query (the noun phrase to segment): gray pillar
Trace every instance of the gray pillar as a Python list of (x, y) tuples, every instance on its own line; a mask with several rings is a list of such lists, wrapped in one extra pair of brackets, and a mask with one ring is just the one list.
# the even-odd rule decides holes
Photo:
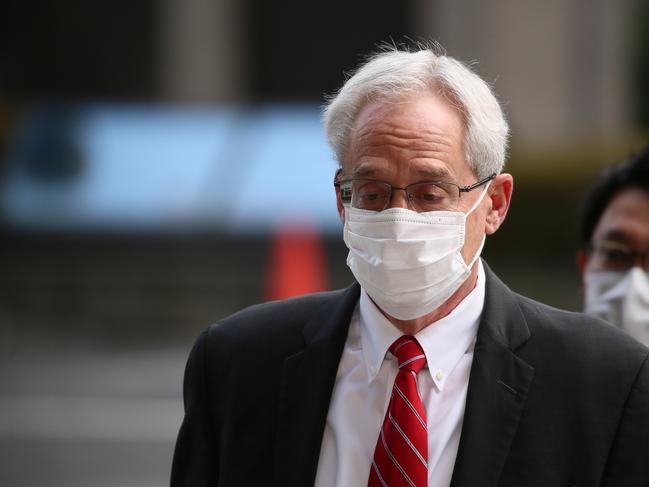
[(173, 102), (220, 102), (235, 101), (245, 97), (244, 61), (241, 3), (236, 0), (161, 0), (159, 14), (160, 64), (160, 91), (162, 100)]

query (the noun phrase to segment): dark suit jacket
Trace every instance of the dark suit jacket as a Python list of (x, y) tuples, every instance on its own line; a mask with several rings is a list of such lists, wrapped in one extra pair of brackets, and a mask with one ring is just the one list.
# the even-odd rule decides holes
[[(511, 292), (490, 270), (486, 269), (486, 296), (471, 369), (463, 428), (451, 485), (455, 487), (522, 486), (649, 486), (649, 383), (648, 350), (609, 325), (583, 315), (557, 310)], [(303, 487), (314, 483), (327, 411), (351, 316), (359, 295), (359, 285), (342, 290), (253, 306), (210, 327), (198, 338), (187, 364), (184, 391), (186, 413), (177, 441), (171, 476), (172, 487), (277, 485)]]

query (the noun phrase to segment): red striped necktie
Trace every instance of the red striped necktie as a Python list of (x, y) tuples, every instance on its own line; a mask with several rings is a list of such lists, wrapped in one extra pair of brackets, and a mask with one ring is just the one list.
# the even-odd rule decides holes
[(389, 351), (397, 357), (399, 366), (387, 412), (379, 435), (369, 476), (368, 487), (427, 487), (428, 438), (426, 422), (426, 414), (417, 387), (417, 375), (426, 362), (423, 350), (414, 337), (404, 335), (392, 344)]

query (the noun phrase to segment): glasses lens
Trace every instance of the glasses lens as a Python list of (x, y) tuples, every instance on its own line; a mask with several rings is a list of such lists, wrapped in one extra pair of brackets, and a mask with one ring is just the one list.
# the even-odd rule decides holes
[(351, 204), (352, 196), (352, 181), (345, 181), (340, 183), (340, 195), (342, 202), (344, 206), (348, 206)]
[(364, 180), (359, 179), (352, 181), (352, 206), (355, 208), (374, 211), (382, 211), (389, 204), (391, 192), (391, 187), (386, 183), (378, 181)]
[(457, 209), (459, 198), (459, 192), (457, 186), (452, 184), (440, 183), (430, 183), (424, 182), (409, 186), (408, 191), (408, 197), (415, 210), (420, 212), (435, 211), (452, 211)]

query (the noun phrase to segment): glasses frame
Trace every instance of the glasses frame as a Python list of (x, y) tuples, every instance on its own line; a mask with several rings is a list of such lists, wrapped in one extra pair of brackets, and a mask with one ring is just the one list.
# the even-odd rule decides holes
[[(340, 168), (336, 171), (333, 183), (334, 187), (340, 188), (342, 194), (342, 189), (341, 185), (344, 183), (356, 181), (370, 181), (384, 184), (390, 187), (390, 194), (385, 206), (382, 211), (389, 207), (390, 202), (391, 202), (394, 190), (404, 190), (408, 196), (408, 188), (416, 185), (425, 184), (443, 184), (456, 187), (458, 190), (458, 201), (462, 194), (470, 192), (486, 184), (495, 178), (497, 174), (493, 173), (487, 177), (471, 185), (461, 186), (451, 182), (431, 181), (421, 181), (410, 184), (404, 187), (400, 187), (394, 186), (387, 182), (382, 180), (369, 178), (342, 178), (342, 168)], [(351, 200), (352, 196), (350, 191), (349, 197), (343, 196), (341, 193), (341, 197), (344, 206), (351, 205)]]
[[(649, 252), (637, 252), (626, 248), (626, 244), (614, 242), (599, 242), (595, 243), (591, 242), (587, 247), (587, 251), (594, 264), (596, 270), (627, 271), (637, 266), (649, 272)], [(607, 261), (606, 252), (618, 252), (626, 257), (617, 265)]]

